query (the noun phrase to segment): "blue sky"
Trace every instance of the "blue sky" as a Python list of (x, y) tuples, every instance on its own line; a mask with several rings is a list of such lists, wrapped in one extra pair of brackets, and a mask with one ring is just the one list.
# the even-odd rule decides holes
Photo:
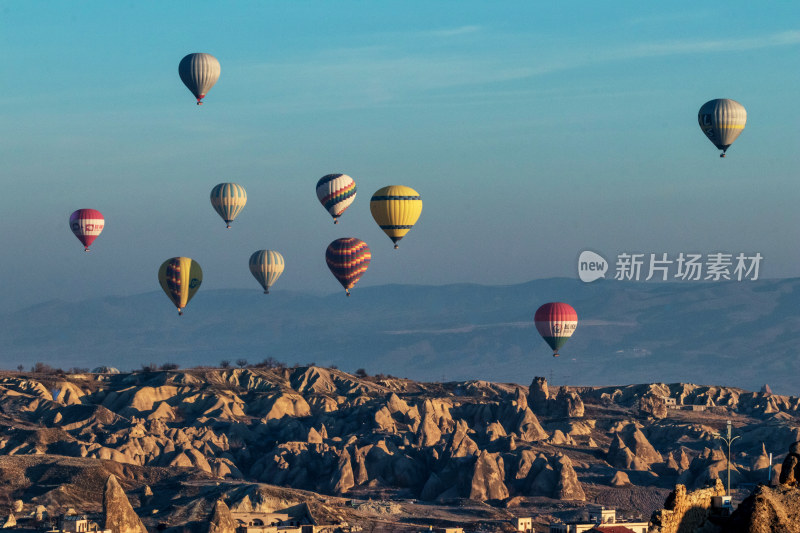
[[(350, 235), (368, 242), (374, 261), (360, 284), (468, 282), (506, 284), (553, 276), (574, 277), (576, 257), (586, 247), (610, 257), (620, 252), (761, 252), (763, 277), (800, 276), (800, 250), (796, 243), (800, 108), (794, 103), (800, 87), (800, 5), (793, 2), (767, 3), (526, 2), (66, 2), (0, 1), (0, 174), (5, 230), (0, 236), (5, 307), (13, 309), (51, 299), (78, 299), (158, 290), (155, 273), (162, 260), (179, 254), (195, 258), (205, 270), (204, 288), (259, 288), (247, 270), (247, 259), (255, 249), (272, 248), (284, 254), (288, 268), (273, 290), (340, 291), (324, 262), (324, 250), (331, 240)], [(418, 189), (425, 203), (422, 218), (396, 250), (370, 218), (368, 204), (372, 192), (391, 183)], [(738, 99), (748, 110), (747, 127), (723, 161), (697, 127), (696, 112), (705, 101), (721, 97)], [(177, 63), (189, 52), (209, 52), (221, 60), (222, 76), (199, 109), (177, 76)], [(357, 200), (336, 227), (315, 199), (316, 179), (330, 172), (348, 172), (359, 186)], [(248, 190), (248, 205), (229, 231), (210, 206), (208, 191), (223, 180), (240, 183)], [(107, 227), (87, 255), (68, 229), (68, 214), (81, 206), (101, 210)]]

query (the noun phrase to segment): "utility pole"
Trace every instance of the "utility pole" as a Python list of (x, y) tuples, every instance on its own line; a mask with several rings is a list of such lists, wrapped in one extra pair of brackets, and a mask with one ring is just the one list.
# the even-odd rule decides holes
[(731, 420), (727, 420), (727, 435), (715, 434), (715, 437), (725, 441), (728, 447), (727, 462), (727, 491), (726, 495), (730, 497), (730, 478), (731, 456), (731, 445), (733, 441), (734, 441), (741, 436), (732, 436), (732, 424)]

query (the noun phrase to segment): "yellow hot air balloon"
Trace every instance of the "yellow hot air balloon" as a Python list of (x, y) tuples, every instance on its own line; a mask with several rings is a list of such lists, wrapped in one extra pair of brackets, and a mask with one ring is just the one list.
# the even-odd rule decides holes
[(375, 192), (370, 201), (370, 210), (373, 217), (382, 230), (390, 237), (395, 244), (395, 249), (399, 248), (397, 242), (404, 237), (417, 221), (421, 214), (422, 208), (422, 202), (419, 193), (410, 187), (399, 185), (393, 185), (382, 188)]
[(190, 258), (186, 257), (175, 257), (165, 261), (161, 266), (159, 270), (158, 276), (161, 287), (170, 299), (178, 309), (179, 315), (183, 315), (183, 309), (194, 295), (202, 283), (202, 270), (199, 264)]

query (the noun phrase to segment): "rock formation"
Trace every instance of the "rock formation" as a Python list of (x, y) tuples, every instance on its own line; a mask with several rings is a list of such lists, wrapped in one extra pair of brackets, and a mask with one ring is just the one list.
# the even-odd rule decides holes
[(483, 450), (480, 454), (475, 462), (469, 494), (469, 498), (475, 500), (484, 501), (489, 499), (496, 500), (501, 500), (507, 498), (509, 494), (508, 490), (503, 481), (505, 477), (502, 460), (495, 455)]
[(233, 517), (229, 508), (222, 499), (218, 499), (214, 505), (208, 525), (207, 533), (235, 533), (236, 529), (236, 522)]
[(585, 494), (579, 481), (576, 473), (568, 456), (564, 455), (560, 455), (557, 460), (559, 477), (553, 497), (558, 499), (583, 501), (586, 499)]
[(787, 455), (782, 464), (779, 480), (780, 484), (784, 484), (793, 487), (797, 487), (800, 482), (800, 441), (799, 441), (792, 444)]
[(769, 487), (761, 485), (737, 507), (725, 531), (732, 533), (800, 533), (800, 489), (787, 485), (783, 485), (776, 487)]
[(664, 509), (656, 511), (652, 514), (650, 533), (679, 533), (699, 531), (706, 524), (711, 511), (712, 497), (725, 495), (725, 488), (718, 478), (714, 487), (687, 492), (685, 485), (677, 485), (667, 498)]
[(104, 528), (111, 530), (112, 533), (147, 533), (147, 530), (138, 516), (134, 511), (124, 491), (113, 474), (109, 476), (106, 482), (103, 494), (103, 504)]

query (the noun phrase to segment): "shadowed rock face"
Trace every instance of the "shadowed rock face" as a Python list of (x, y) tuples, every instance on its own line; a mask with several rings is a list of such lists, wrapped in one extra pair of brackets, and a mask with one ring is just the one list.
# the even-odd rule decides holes
[(215, 503), (212, 512), (211, 517), (208, 523), (208, 533), (235, 533), (236, 527), (236, 522), (233, 517), (229, 508), (220, 498)]
[(501, 500), (507, 498), (509, 494), (508, 490), (503, 481), (505, 475), (503, 467), (502, 459), (491, 454), (483, 450), (476, 461), (470, 489), (469, 498), (482, 501), (489, 500)]
[(112, 533), (147, 533), (147, 530), (138, 516), (134, 511), (124, 491), (114, 475), (110, 475), (104, 488), (103, 499), (104, 528), (112, 531)]
[(800, 482), (800, 441), (799, 441), (792, 444), (786, 457), (782, 465), (779, 481), (782, 484), (786, 484), (790, 486), (797, 487)]
[(800, 533), (800, 488), (785, 485), (777, 487), (760, 486), (746, 499), (740, 504), (734, 513), (728, 529), (731, 533)]

